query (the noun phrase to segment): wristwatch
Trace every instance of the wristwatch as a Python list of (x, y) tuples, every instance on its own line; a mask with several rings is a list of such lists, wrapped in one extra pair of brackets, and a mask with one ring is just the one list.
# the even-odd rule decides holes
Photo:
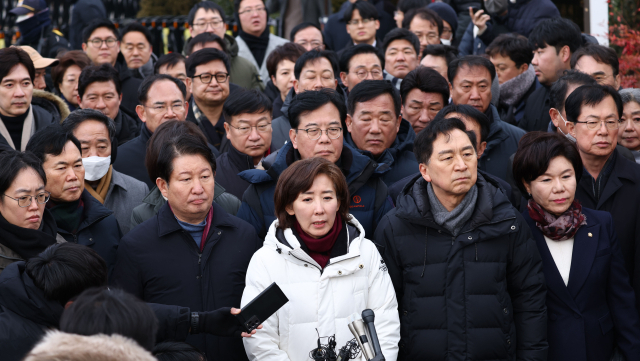
[(190, 333), (193, 334), (198, 334), (199, 332), (198, 328), (199, 320), (199, 313), (197, 312), (192, 312), (191, 315), (191, 319), (190, 324), (191, 322), (191, 328)]

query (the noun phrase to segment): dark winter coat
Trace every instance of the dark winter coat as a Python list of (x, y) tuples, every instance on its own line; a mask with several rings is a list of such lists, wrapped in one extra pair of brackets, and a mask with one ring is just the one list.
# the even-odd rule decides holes
[(142, 123), (137, 116), (135, 118), (130, 116), (125, 112), (127, 111), (120, 110), (116, 116), (114, 121), (116, 128), (116, 136), (119, 145), (122, 145), (128, 141), (131, 140), (139, 135), (142, 127)]
[[(113, 279), (115, 285), (147, 302), (189, 307), (192, 312), (209, 311), (224, 307), (239, 307), (245, 283), (246, 270), (253, 253), (262, 246), (253, 228), (243, 221), (230, 215), (213, 202), (213, 217), (208, 235), (203, 237), (204, 251), (200, 251), (194, 240), (178, 223), (168, 204), (164, 205), (157, 215), (139, 225), (125, 236), (118, 251), (119, 257)], [(207, 354), (207, 358), (213, 360), (247, 360), (241, 338), (225, 338), (206, 335), (191, 335), (185, 340)]]
[(593, 196), (590, 178), (586, 170), (578, 183), (575, 196), (584, 207), (611, 213), (613, 219), (615, 231), (619, 241), (628, 274), (636, 294), (636, 309), (640, 310), (640, 222), (637, 222), (640, 218), (640, 166), (624, 157), (617, 156), (613, 165), (613, 169), (607, 181), (597, 204)]
[(525, 134), (524, 130), (500, 120), (497, 110), (493, 105), (490, 105), (491, 116), (490, 119), (491, 123), (487, 140), (487, 144), (484, 152), (478, 162), (478, 169), (505, 180), (507, 179), (507, 170), (510, 164), (510, 156), (516, 152), (520, 138)]
[(400, 360), (546, 360), (548, 346), (546, 337), (547, 319), (545, 300), (546, 294), (541, 260), (527, 224), (522, 217), (510, 204), (506, 196), (497, 188), (497, 184), (478, 175), (478, 195), (474, 212), (457, 237), (453, 237), (449, 231), (435, 223), (427, 193), (427, 182), (419, 176), (405, 187), (397, 200), (396, 208), (384, 216), (376, 231), (375, 237), (387, 266), (397, 294), (401, 323)]
[(528, 99), (535, 90), (542, 86), (535, 77), (533, 82), (529, 88), (521, 97), (515, 104), (509, 105), (502, 102), (499, 103), (498, 107), (497, 107), (500, 119), (509, 124), (517, 126), (524, 116), (526, 106)]
[(143, 182), (151, 189), (155, 186), (155, 182), (152, 182), (149, 176), (144, 163), (146, 153), (147, 143), (152, 134), (143, 123), (141, 127), (140, 135), (122, 145), (118, 146), (117, 151), (118, 155), (112, 167), (119, 172), (125, 174)]
[[(339, 164), (346, 178), (351, 199), (349, 213), (355, 217), (365, 230), (365, 237), (370, 237), (382, 216), (391, 209), (392, 205), (387, 196), (387, 187), (379, 177), (382, 172), (373, 161), (362, 155), (344, 143)], [(243, 196), (241, 206), (237, 216), (253, 225), (261, 240), (265, 237), (270, 226), (275, 219), (274, 193), (277, 181), (282, 172), (300, 156), (289, 142), (275, 154), (271, 156), (275, 158), (274, 164), (262, 164), (268, 170), (246, 170), (239, 175), (251, 184)]]
[(63, 229), (58, 226), (58, 234), (62, 236), (66, 241), (81, 244), (90, 247), (100, 255), (106, 262), (109, 270), (109, 276), (111, 276), (116, 262), (118, 247), (122, 234), (117, 221), (112, 211), (108, 209), (92, 196), (87, 190), (83, 190), (81, 197), (84, 207), (82, 216), (82, 220), (75, 234)]
[[(395, 140), (390, 147), (377, 157), (374, 157), (369, 151), (358, 150), (361, 154), (365, 155), (371, 159), (377, 164), (384, 164), (389, 170), (382, 177), (383, 181), (389, 186), (401, 179), (415, 173), (418, 169), (418, 162), (413, 152), (413, 143), (416, 136), (415, 132), (408, 121), (402, 119), (400, 127)], [(357, 148), (349, 132), (345, 132), (344, 137), (344, 142), (356, 149)]]
[(99, 19), (107, 19), (107, 15), (104, 3), (100, 0), (78, 0), (74, 5), (72, 10), (69, 31), (69, 37), (71, 45), (74, 50), (81, 50), (83, 30), (90, 22)]
[(247, 155), (238, 151), (230, 143), (227, 151), (216, 159), (216, 169), (215, 180), (227, 190), (231, 194), (241, 199), (244, 193), (250, 184), (250, 183), (239, 176), (239, 173), (251, 169), (255, 169), (253, 157)]
[(616, 345), (627, 360), (637, 359), (640, 354), (640, 319), (635, 308), (635, 299), (624, 264), (623, 258), (614, 229), (613, 221), (610, 213), (597, 211), (582, 207), (582, 213), (586, 216), (587, 224), (580, 227), (574, 238), (573, 253), (568, 284), (566, 286), (557, 268), (544, 237), (527, 212), (522, 213), (531, 230), (541, 256), (547, 288), (546, 302), (548, 314), (549, 361), (579, 360), (592, 361), (609, 361)]
[[(163, 205), (168, 202), (163, 197), (160, 191), (156, 186), (146, 195), (141, 204), (134, 208), (131, 215), (131, 224), (130, 229), (134, 228), (143, 222), (157, 214)], [(236, 215), (240, 207), (241, 203), (240, 199), (229, 193), (216, 181), (214, 191), (214, 197), (213, 201), (219, 205), (228, 213), (232, 215)]]
[(518, 126), (528, 132), (531, 131), (546, 131), (551, 120), (549, 113), (550, 107), (550, 88), (546, 86), (542, 85), (530, 95), (524, 110), (524, 115), (518, 124)]
[[(320, 18), (325, 17), (324, 6), (323, 2), (312, 0), (301, 0), (290, 4), (288, 0), (269, 0), (265, 3), (270, 14), (279, 13), (281, 21), (278, 20), (277, 35), (289, 39), (289, 34), (284, 34), (285, 28), (284, 22), (286, 18), (286, 11), (289, 6), (297, 6), (301, 7), (302, 15), (302, 22), (309, 22), (315, 24), (316, 26), (320, 26)], [(292, 27), (298, 24), (294, 24)]]
[(143, 80), (135, 77), (134, 78), (132, 71), (127, 66), (126, 62), (122, 53), (119, 53), (114, 67), (119, 73), (120, 80), (121, 84), (122, 98), (120, 109), (125, 111), (130, 116), (133, 118), (138, 117), (135, 108), (139, 104), (138, 97), (138, 91), (139, 87)]
[(24, 262), (20, 261), (9, 265), (0, 275), (0, 358), (4, 361), (20, 361), (37, 343), (48, 328), (58, 328), (60, 318), (64, 310), (63, 305), (46, 299), (43, 291), (36, 287), (32, 279), (27, 275)]

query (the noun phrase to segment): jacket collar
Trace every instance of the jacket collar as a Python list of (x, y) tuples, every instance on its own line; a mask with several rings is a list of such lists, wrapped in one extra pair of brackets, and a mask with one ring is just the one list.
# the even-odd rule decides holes
[[(158, 213), (158, 236), (162, 237), (177, 231), (181, 231), (182, 227), (178, 223), (167, 201), (160, 209)], [(220, 206), (215, 203), (212, 203), (213, 211), (213, 217), (208, 237), (212, 235), (215, 228), (226, 228), (230, 227), (235, 228), (236, 226), (232, 221), (231, 216)]]
[[(613, 169), (606, 183), (598, 202), (596, 209), (601, 209), (602, 205), (610, 198), (621, 188), (623, 184), (621, 180), (623, 179), (629, 182), (635, 183), (637, 184), (638, 179), (637, 164), (628, 160), (619, 154), (617, 154), (614, 160)], [(588, 174), (584, 174), (579, 183), (579, 187), (585, 188), (587, 194), (591, 197), (592, 192), (587, 187), (587, 182), (585, 177), (589, 176)]]
[(240, 170), (240, 172), (246, 170), (255, 168), (254, 163), (253, 157), (250, 156), (239, 151), (231, 144), (229, 144), (227, 152), (227, 156), (229, 160), (235, 167), (235, 168)]
[(81, 198), (84, 205), (83, 216), (83, 220), (78, 228), (78, 232), (83, 229), (105, 218), (114, 212), (105, 207), (97, 200), (85, 189), (81, 194)]
[(492, 104), (490, 104), (489, 113), (491, 114), (489, 117), (491, 122), (489, 132), (487, 144), (484, 154), (487, 154), (487, 151), (498, 145), (508, 138), (508, 134), (502, 129), (502, 122), (500, 118), (496, 107)]

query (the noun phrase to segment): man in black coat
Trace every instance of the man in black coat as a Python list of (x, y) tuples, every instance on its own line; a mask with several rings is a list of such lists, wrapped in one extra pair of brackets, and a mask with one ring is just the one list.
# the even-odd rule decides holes
[(638, 227), (640, 214), (640, 167), (634, 162), (627, 159), (616, 151), (617, 135), (620, 130), (618, 120), (622, 113), (623, 106), (620, 96), (613, 88), (596, 85), (584, 85), (573, 91), (566, 100), (565, 105), (567, 131), (574, 137), (585, 168), (576, 190), (576, 199), (580, 201), (583, 207), (610, 212), (613, 217), (615, 230), (619, 240), (627, 271), (636, 295), (636, 308), (640, 309), (640, 247), (640, 231)]
[[(254, 229), (247, 223), (225, 212), (223, 208), (213, 202), (216, 162), (207, 144), (197, 136), (186, 135), (178, 139), (167, 142), (160, 151), (158, 161), (158, 189), (168, 201), (155, 216), (142, 223), (124, 237), (118, 250), (118, 261), (113, 279), (115, 285), (148, 302), (188, 307), (193, 311), (208, 311), (223, 307), (239, 306), (244, 287), (246, 270), (253, 253), (262, 246)], [(185, 340), (207, 354), (209, 360), (247, 360), (241, 340), (206, 335), (191, 335)]]
[(430, 123), (416, 138), (415, 151), (420, 163), (420, 174), (407, 184), (397, 199), (396, 208), (384, 216), (377, 229), (375, 238), (392, 279), (398, 300), (401, 324), (400, 360), (477, 360), (499, 359), (546, 360), (548, 345), (546, 339), (547, 318), (545, 302), (546, 294), (541, 259), (526, 222), (499, 189), (496, 182), (477, 173), (476, 136), (466, 130), (464, 123), (455, 118)]
[(239, 89), (234, 96), (225, 102), (223, 110), (225, 135), (229, 142), (228, 150), (216, 159), (217, 165), (216, 180), (228, 192), (241, 199), (250, 184), (238, 175), (243, 171), (256, 168), (264, 157), (270, 154), (271, 139), (272, 103), (263, 93), (256, 90)]
[(71, 18), (69, 30), (69, 39), (72, 49), (79, 50), (83, 42), (82, 37), (84, 28), (92, 21), (96, 19), (107, 19), (107, 15), (104, 3), (100, 0), (77, 0), (73, 6), (71, 13)]
[(571, 69), (570, 63), (572, 54), (577, 51), (583, 42), (579, 27), (570, 20), (562, 18), (551, 18), (541, 22), (530, 32), (529, 41), (534, 50), (534, 56), (531, 62), (535, 70), (538, 81), (543, 86), (535, 90), (529, 97), (524, 112), (524, 116), (518, 124), (519, 127), (527, 131), (546, 131), (551, 119), (549, 113), (550, 108), (549, 99), (551, 85), (562, 75), (563, 71)]

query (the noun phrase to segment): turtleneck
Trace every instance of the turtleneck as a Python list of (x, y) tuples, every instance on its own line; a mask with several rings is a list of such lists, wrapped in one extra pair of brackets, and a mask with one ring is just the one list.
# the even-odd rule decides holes
[(14, 117), (2, 115), (0, 113), (0, 118), (7, 129), (10, 135), (16, 150), (20, 150), (21, 146), (22, 134), (25, 120), (29, 112), (28, 108), (24, 114)]
[(268, 26), (259, 37), (254, 36), (247, 33), (240, 28), (239, 35), (245, 42), (249, 48), (257, 63), (259, 68), (261, 67), (265, 57), (269, 41), (269, 31)]

